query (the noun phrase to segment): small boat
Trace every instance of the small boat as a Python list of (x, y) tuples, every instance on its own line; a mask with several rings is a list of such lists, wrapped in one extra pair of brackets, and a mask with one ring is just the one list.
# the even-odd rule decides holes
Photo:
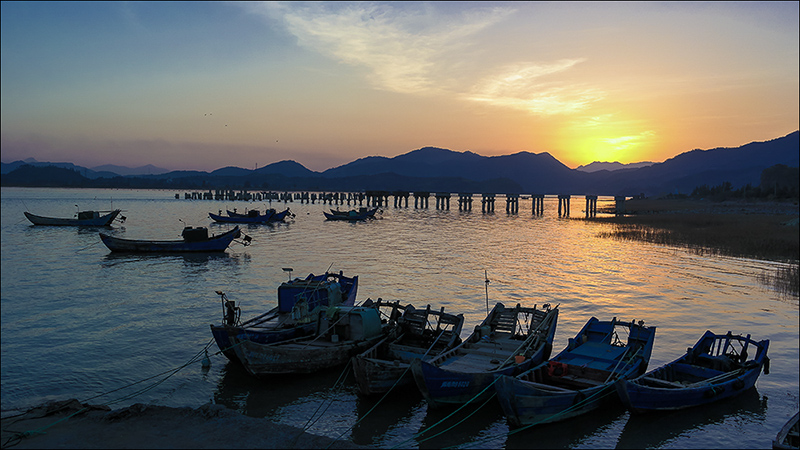
[(410, 305), (403, 306), (395, 302), (395, 311), (402, 311), (402, 315), (396, 319), (398, 330), (396, 334), (386, 337), (369, 349), (352, 359), (353, 370), (360, 391), (363, 395), (382, 394), (396, 387), (413, 386), (414, 382), (410, 369), (410, 361), (414, 359), (428, 359), (454, 347), (461, 342), (460, 335), (464, 321), (463, 314), (456, 315), (445, 313), (443, 307), (438, 311), (431, 309), (429, 304), (426, 309), (417, 309)]
[[(274, 208), (266, 209), (265, 214), (261, 215), (259, 210), (249, 210), (244, 214), (234, 211), (226, 210), (229, 217), (236, 218), (266, 217), (266, 223), (270, 223), (283, 221), (287, 216), (294, 217), (289, 208), (278, 213)], [(219, 215), (217, 216), (221, 216), (221, 210)]]
[[(237, 225), (231, 230), (219, 235), (208, 236), (208, 230), (204, 227), (185, 227), (182, 233), (183, 240), (160, 241), (156, 240), (141, 240), (125, 239), (101, 233), (100, 237), (103, 243), (113, 252), (165, 253), (192, 252), (224, 252), (233, 240), (243, 235)], [(245, 235), (241, 244), (249, 245), (251, 238)]]
[(288, 279), (278, 287), (278, 305), (267, 312), (240, 323), (241, 309), (222, 292), (216, 291), (221, 297), (223, 308), (223, 323), (219, 325), (211, 325), (212, 334), (222, 353), (232, 361), (241, 363), (232, 347), (231, 336), (239, 340), (249, 340), (263, 344), (282, 341), (316, 334), (318, 326), (317, 322), (319, 310), (331, 306), (354, 306), (358, 285), (358, 276), (346, 277), (341, 271), (337, 274), (327, 272), (321, 275), (310, 274), (305, 278)]
[(786, 450), (796, 449), (800, 448), (800, 426), (798, 423), (798, 418), (800, 417), (800, 413), (797, 413), (785, 423), (778, 433), (772, 444), (773, 449)]
[[(769, 370), (769, 360), (767, 356), (769, 340), (755, 341), (750, 336), (732, 335), (730, 331), (726, 334), (716, 334), (707, 330), (697, 343), (688, 349), (686, 354), (669, 363), (632, 380), (620, 380), (616, 386), (620, 398), (627, 408), (634, 412), (642, 412), (662, 410), (673, 410), (702, 405), (738, 395), (753, 386), (762, 370), (766, 374)], [(748, 353), (754, 355), (750, 359)]]
[[(615, 318), (610, 321), (600, 321), (593, 316), (575, 337), (569, 339), (567, 347), (552, 359), (514, 377), (500, 376), (495, 383), (495, 390), (502, 409), (511, 426), (518, 427), (559, 421), (590, 412), (598, 408), (609, 399), (616, 400), (614, 393), (614, 383), (619, 379), (634, 378), (644, 373), (651, 355), (655, 334), (655, 327), (646, 327), (643, 322), (619, 322)], [(622, 332), (627, 332), (627, 340), (619, 337)]]
[(218, 214), (209, 213), (209, 217), (216, 222), (221, 223), (253, 224), (262, 224), (269, 223), (273, 214), (270, 211), (260, 215), (258, 210), (252, 210), (253, 214), (230, 216), (225, 216)]
[(36, 225), (63, 226), (84, 226), (105, 227), (110, 226), (113, 221), (119, 216), (122, 223), (126, 217), (120, 216), (121, 210), (117, 209), (112, 211), (80, 211), (76, 214), (76, 218), (56, 218), (40, 216), (32, 214), (26, 211), (24, 214), (29, 221)]
[(292, 374), (311, 373), (346, 364), (350, 358), (370, 347), (387, 335), (394, 328), (394, 324), (381, 318), (381, 313), (377, 304), (368, 299), (363, 306), (332, 306), (318, 312), (319, 317), (315, 322), (318, 326), (318, 332), (314, 335), (266, 344), (257, 343), (250, 340), (241, 340), (231, 335), (232, 347), (248, 372), (252, 375), (259, 377), (281, 374)]
[(335, 210), (331, 210), (331, 213), (322, 211), (327, 220), (334, 220), (357, 221), (369, 219), (374, 217), (379, 208), (377, 207), (371, 208), (361, 207), (357, 210), (343, 211)]
[(411, 368), (416, 384), (429, 406), (438, 407), (447, 404), (462, 404), (472, 401), (487, 400), (493, 393), (491, 386), (498, 375), (517, 375), (549, 357), (555, 332), (559, 307), (551, 308), (547, 303), (540, 309), (518, 305), (513, 308), (507, 308), (501, 303), (497, 303), (481, 324), (477, 326), (472, 334), (458, 346), (429, 360), (414, 359)]

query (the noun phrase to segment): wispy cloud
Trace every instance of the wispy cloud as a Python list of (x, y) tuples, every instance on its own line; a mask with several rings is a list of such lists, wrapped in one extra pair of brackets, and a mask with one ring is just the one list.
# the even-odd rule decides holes
[(540, 115), (571, 113), (585, 109), (592, 103), (601, 99), (604, 94), (595, 88), (552, 81), (541, 80), (546, 76), (560, 73), (569, 70), (584, 59), (565, 59), (551, 63), (538, 63), (516, 64), (501, 69), (494, 75), (487, 77), (476, 84), (471, 93), (464, 97), (470, 100), (525, 110)]
[(400, 93), (419, 94), (445, 93), (463, 99), (546, 115), (572, 112), (584, 109), (603, 96), (597, 90), (583, 86), (571, 86), (551, 80), (545, 83), (544, 77), (566, 71), (584, 60), (570, 59), (540, 63), (518, 63), (498, 68), (482, 67), (481, 72), (495, 74), (478, 78), (469, 71), (456, 69), (471, 66), (470, 51), (479, 48), (478, 33), (500, 23), (514, 13), (514, 9), (506, 7), (486, 8), (471, 8), (454, 13), (445, 13), (426, 4), (409, 3), (391, 4), (356, 3), (270, 3), (244, 5), (252, 11), (280, 21), (302, 46), (341, 62), (366, 69), (369, 82), (376, 88)]
[(494, 8), (446, 17), (426, 4), (401, 3), (402, 7), (385, 4), (359, 3), (332, 4), (322, 3), (305, 4), (268, 2), (260, 5), (244, 5), (253, 11), (282, 21), (289, 31), (297, 38), (300, 45), (342, 62), (368, 69), (369, 79), (376, 88), (403, 93), (425, 93), (442, 89), (434, 75), (441, 71), (442, 58), (469, 45), (468, 37), (496, 23), (513, 11), (506, 8)]

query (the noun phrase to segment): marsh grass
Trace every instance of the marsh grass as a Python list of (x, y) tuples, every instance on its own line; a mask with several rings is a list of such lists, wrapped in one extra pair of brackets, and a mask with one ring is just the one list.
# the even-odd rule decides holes
[(798, 262), (800, 251), (800, 234), (795, 216), (764, 214), (744, 214), (682, 213), (658, 213), (593, 219), (597, 221), (613, 224), (612, 230), (599, 233), (599, 237), (608, 237), (616, 239), (643, 241), (663, 245), (686, 248), (698, 254), (722, 255), (785, 262), (787, 266), (778, 268), (774, 273), (759, 276), (761, 282), (772, 286), (781, 293), (798, 296)]

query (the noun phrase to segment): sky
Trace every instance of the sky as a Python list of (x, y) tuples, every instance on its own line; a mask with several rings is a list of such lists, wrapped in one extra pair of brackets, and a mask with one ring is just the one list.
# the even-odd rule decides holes
[(494, 156), (523, 152), (548, 153), (572, 169), (595, 161), (660, 162), (690, 150), (730, 147), (782, 137), (800, 128), (800, 15), (797, 2), (321, 2), (1, 2), (1, 160), (6, 163), (28, 158), (93, 167), (108, 164), (137, 167), (149, 164), (172, 170), (211, 170), (232, 166), (252, 169), (290, 159), (318, 172), (369, 156), (393, 157), (427, 146)]

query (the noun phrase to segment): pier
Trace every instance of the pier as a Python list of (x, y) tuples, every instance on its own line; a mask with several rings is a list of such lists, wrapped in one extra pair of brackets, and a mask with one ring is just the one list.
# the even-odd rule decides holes
[[(364, 206), (387, 208), (391, 205), (388, 197), (393, 197), (393, 208), (409, 208), (409, 197), (414, 197), (413, 208), (418, 209), (429, 209), (431, 196), (435, 197), (435, 209), (440, 210), (450, 210), (450, 201), (454, 194), (447, 192), (376, 191), (348, 192), (250, 192), (243, 190), (219, 190), (200, 192), (185, 192), (183, 198), (189, 200), (259, 201), (274, 201), (287, 203), (296, 201), (313, 204), (317, 202), (333, 205)], [(557, 200), (557, 217), (570, 218), (571, 197), (585, 197), (585, 219), (596, 218), (598, 210), (598, 195), (589, 194), (585, 195), (558, 194), (548, 196)], [(519, 214), (520, 200), (528, 198), (518, 193), (497, 194), (493, 193), (480, 193), (481, 212), (485, 214), (494, 213), (498, 195), (505, 197), (505, 209), (507, 214)], [(532, 193), (529, 197), (531, 201), (531, 212), (533, 216), (543, 216), (545, 212), (545, 194)], [(457, 193), (458, 211), (472, 211), (474, 199), (479, 194), (469, 193)], [(613, 208), (609, 212), (618, 215), (626, 214), (625, 204), (627, 196), (613, 196)], [(176, 193), (175, 198), (180, 200), (181, 195)]]

